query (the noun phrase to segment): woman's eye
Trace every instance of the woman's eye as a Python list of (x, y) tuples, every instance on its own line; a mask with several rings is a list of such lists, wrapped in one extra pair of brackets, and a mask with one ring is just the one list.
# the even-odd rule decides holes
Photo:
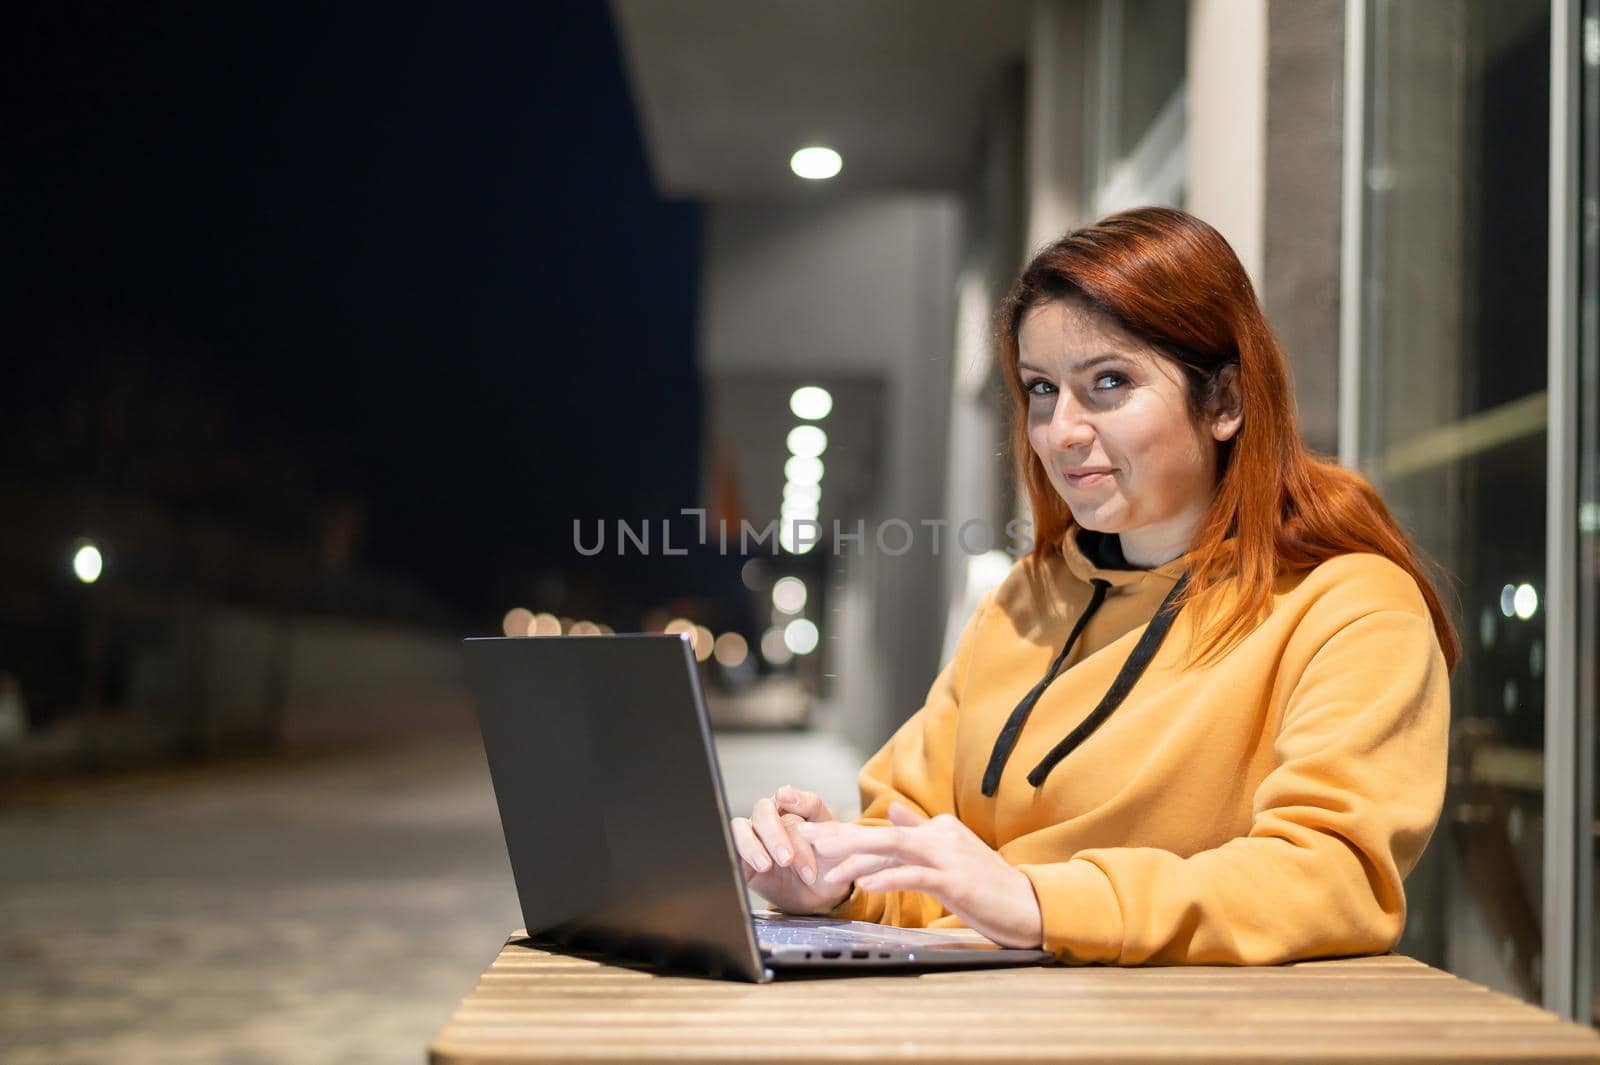
[(1109, 372), (1098, 375), (1094, 380), (1094, 384), (1097, 390), (1108, 390), (1117, 388), (1127, 383), (1127, 379), (1123, 375), (1116, 373)]
[(1024, 391), (1030, 395), (1045, 395), (1049, 392), (1039, 390), (1039, 386), (1043, 386), (1047, 389), (1052, 387), (1049, 382), (1043, 379), (1035, 379), (1024, 384)]

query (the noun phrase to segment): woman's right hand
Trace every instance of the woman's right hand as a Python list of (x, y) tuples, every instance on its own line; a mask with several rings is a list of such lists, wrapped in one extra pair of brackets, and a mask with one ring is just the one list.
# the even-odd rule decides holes
[(827, 884), (822, 876), (838, 863), (822, 860), (793, 827), (803, 822), (832, 822), (837, 820), (817, 794), (787, 786), (755, 803), (751, 816), (731, 818), (731, 829), (746, 884), (782, 911), (798, 914), (821, 914), (832, 910), (849, 895), (852, 884)]

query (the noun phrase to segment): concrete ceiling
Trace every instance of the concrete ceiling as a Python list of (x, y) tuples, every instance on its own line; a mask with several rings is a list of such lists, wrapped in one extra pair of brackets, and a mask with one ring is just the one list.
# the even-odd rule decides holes
[[(818, 194), (820, 185), (836, 191), (958, 190), (970, 169), (984, 96), (997, 77), (1023, 55), (1030, 4), (1022, 0), (768, 0), (755, 3), (727, 0), (611, 0), (611, 8), (657, 185), (664, 195), (719, 200), (771, 200)], [(794, 149), (821, 143), (840, 151), (845, 165), (838, 178), (815, 184), (792, 176), (787, 164)]]

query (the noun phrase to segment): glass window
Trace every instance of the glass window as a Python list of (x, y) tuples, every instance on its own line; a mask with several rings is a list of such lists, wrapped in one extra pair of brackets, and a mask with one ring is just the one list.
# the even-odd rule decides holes
[[(1600, 577), (1600, 0), (1584, 0), (1582, 11), (1579, 168), (1580, 217), (1577, 300), (1579, 396), (1578, 523), (1577, 675), (1579, 735), (1596, 744), (1596, 704), (1600, 683)], [(1592, 806), (1589, 817), (1579, 817), (1580, 835), (1590, 837), (1589, 861), (1579, 869), (1580, 899), (1590, 906), (1589, 937), (1600, 935), (1600, 914), (1595, 914), (1594, 863), (1600, 854), (1595, 848), (1600, 841), (1600, 805)], [(1580, 1009), (1587, 999), (1591, 1023), (1600, 1024), (1600, 1011), (1595, 1004), (1595, 992), (1600, 986), (1600, 943), (1589, 942), (1589, 982), (1580, 982)], [(1600, 774), (1600, 748), (1589, 749), (1588, 802), (1600, 804), (1600, 791), (1593, 783)]]
[(1359, 456), (1361, 464), (1422, 550), (1439, 566), (1439, 590), (1453, 610), (1466, 655), (1454, 678), (1451, 778), (1444, 814), (1422, 863), (1409, 880), (1410, 920), (1398, 950), (1533, 1002), (1540, 1000), (1543, 782), (1546, 379), (1549, 49), (1549, 4), (1543, 0), (1442, 0), (1426, 4), (1379, 0), (1368, 21)]
[(1120, 6), (1119, 52), (1120, 56), (1117, 90), (1115, 143), (1112, 148), (1118, 161), (1130, 157), (1186, 78), (1188, 0), (1125, 0)]

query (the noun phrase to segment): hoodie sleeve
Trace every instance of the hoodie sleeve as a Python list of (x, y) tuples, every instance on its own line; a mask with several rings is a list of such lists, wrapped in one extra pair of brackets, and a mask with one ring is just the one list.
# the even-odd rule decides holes
[[(862, 813), (855, 823), (870, 825), (889, 825), (888, 808), (896, 800), (928, 817), (955, 812), (954, 783), (956, 720), (979, 629), (996, 593), (992, 590), (984, 595), (965, 627), (953, 655), (934, 680), (923, 706), (915, 712), (865, 765), (858, 778)], [(936, 899), (921, 892), (868, 893), (853, 887), (850, 895), (832, 912), (832, 916), (906, 927), (923, 927), (949, 911)]]
[(1448, 671), (1429, 617), (1408, 610), (1386, 609), (1364, 614), (1335, 631), (1312, 656), (1287, 699), (1274, 743), (1276, 765), (1255, 792), (1249, 834), (1187, 857), (1156, 848), (1102, 848), (1080, 851), (1068, 861), (1019, 866), (1032, 882), (1041, 905), (1045, 948), (1067, 961), (1123, 964), (1274, 964), (1301, 958), (1386, 953), (1400, 938), (1407, 912), (1402, 882), (1422, 853), (1441, 813), (1446, 780), (1449, 715)]

